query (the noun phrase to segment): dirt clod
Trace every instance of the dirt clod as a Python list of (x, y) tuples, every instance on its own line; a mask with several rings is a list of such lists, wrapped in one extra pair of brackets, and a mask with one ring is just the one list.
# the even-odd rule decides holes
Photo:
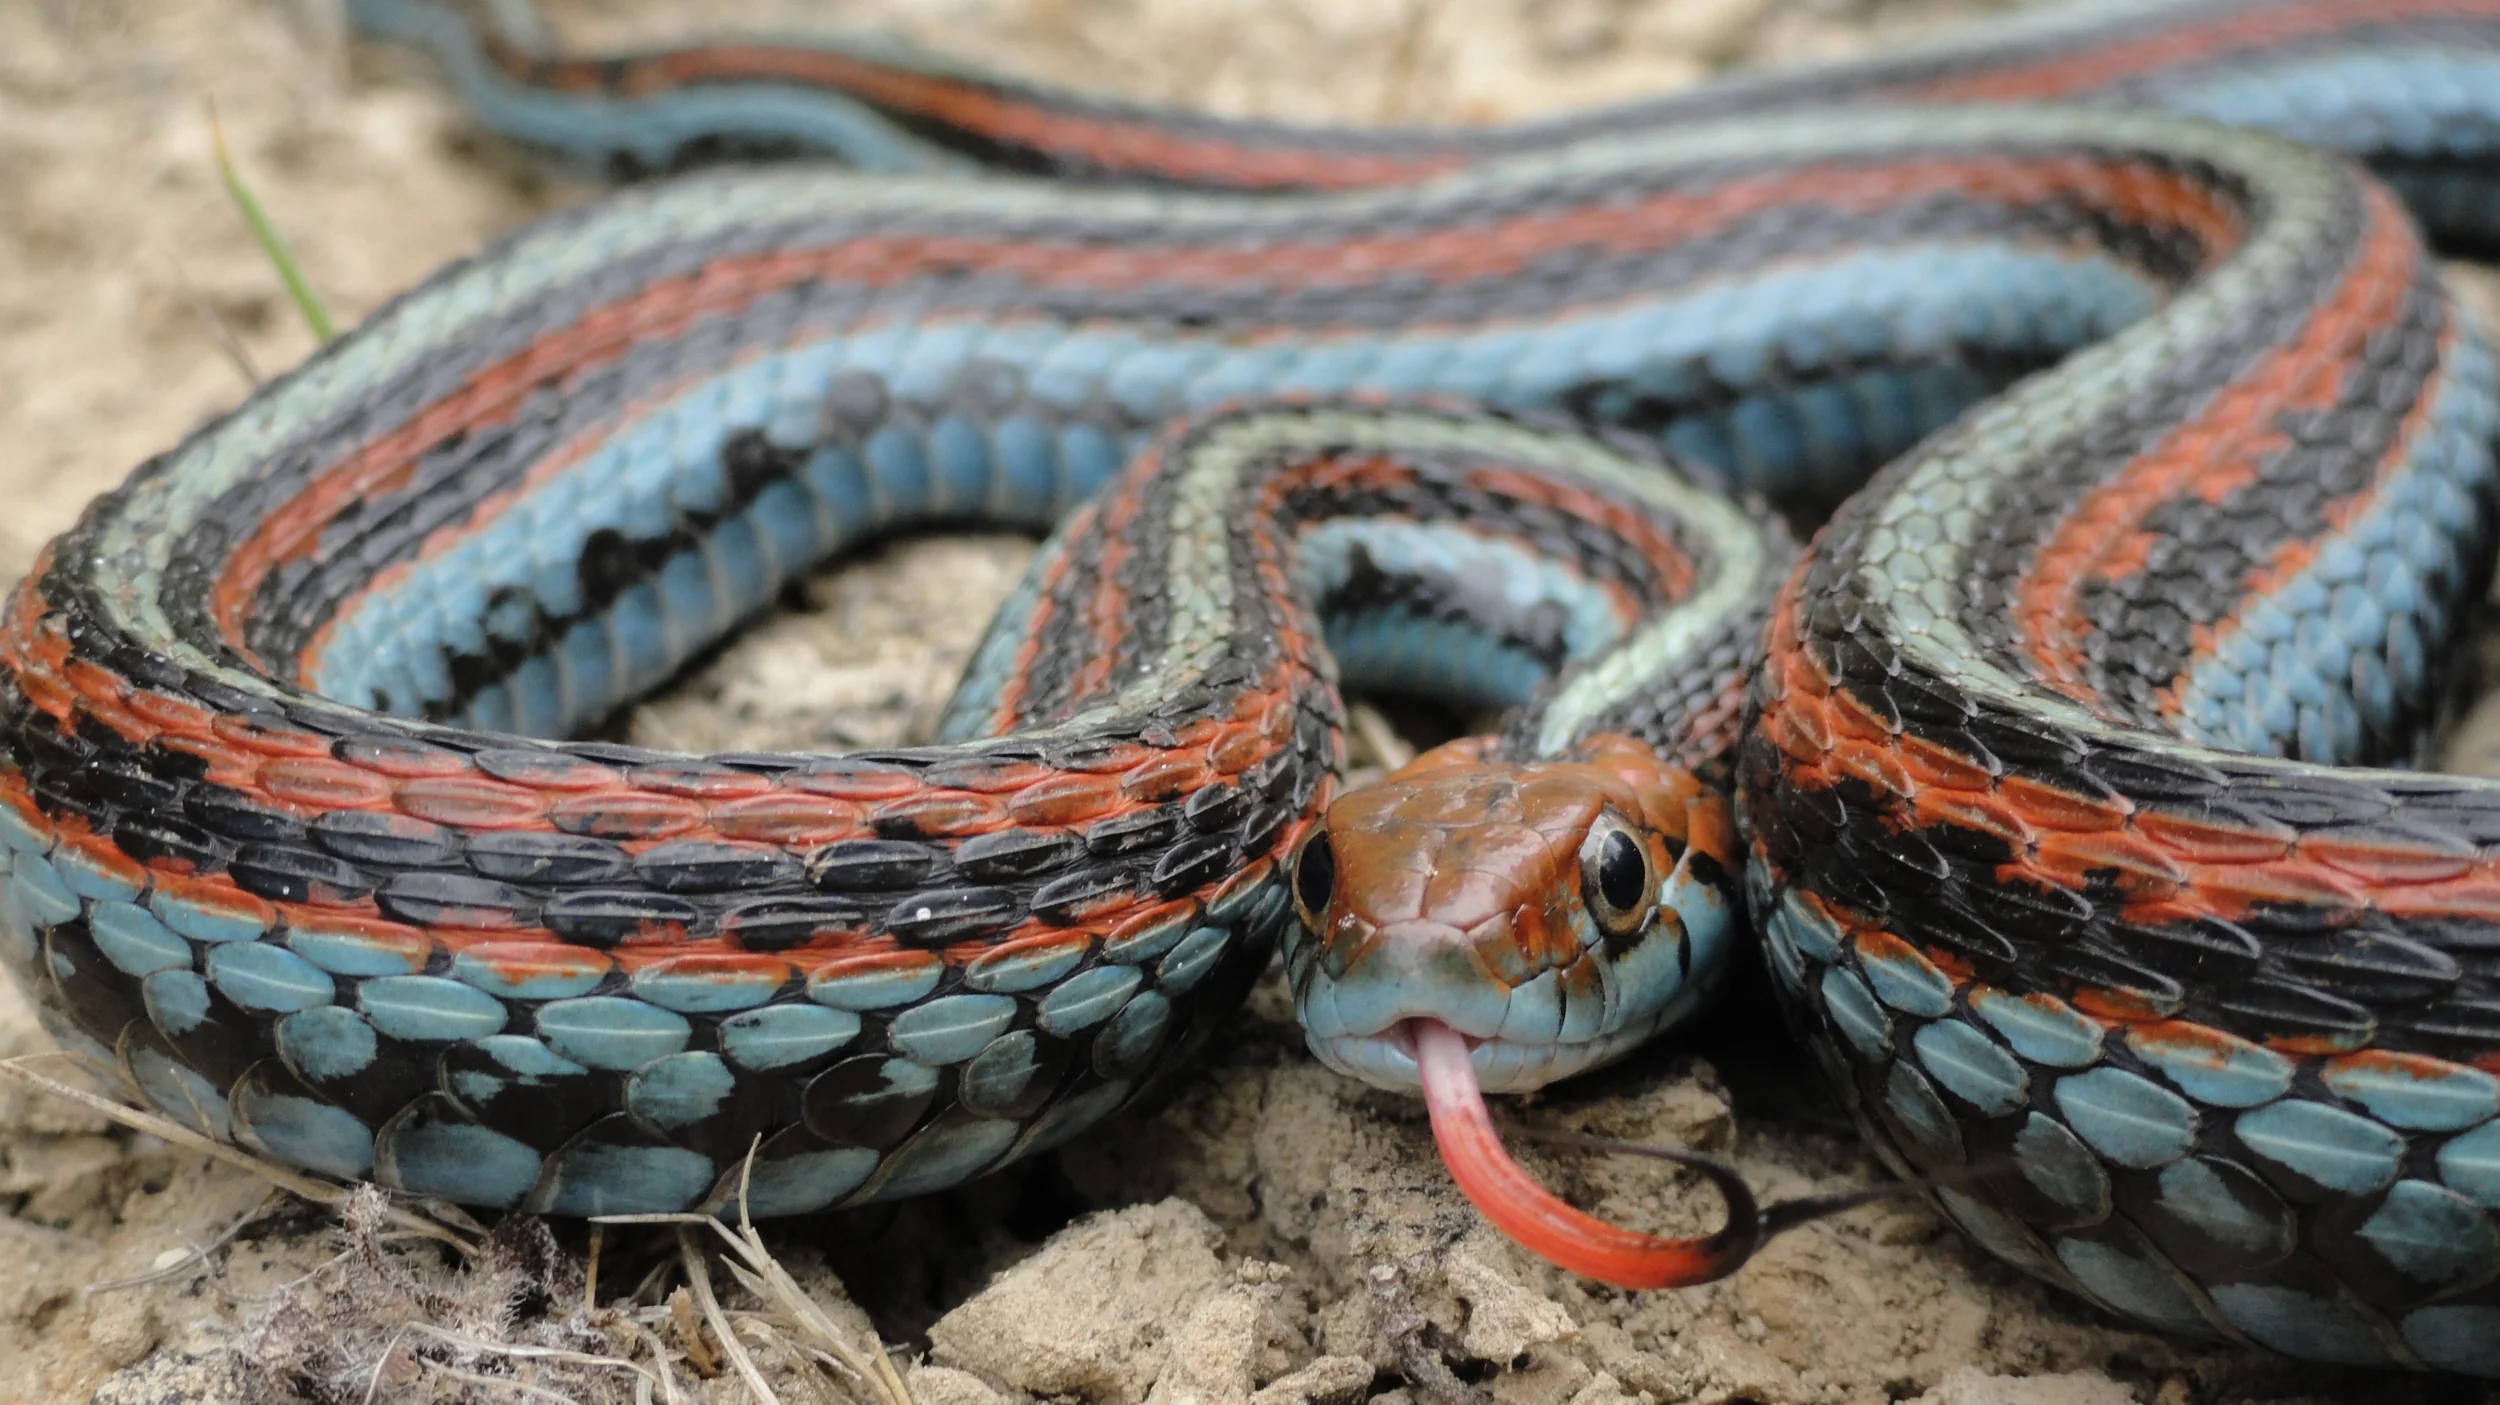
[(1217, 1294), (1228, 1275), (1216, 1251), (1221, 1232), (1193, 1205), (1177, 1199), (1093, 1217), (1061, 1233), (1039, 1252), (1003, 1274), (929, 1330), (933, 1359), (1040, 1397), (1075, 1394), (1111, 1405), (1139, 1405), (1156, 1385), (1177, 1334), (1197, 1325), (1205, 1336), (1221, 1334), (1222, 1322), (1197, 1323), (1197, 1309)]
[(1375, 1377), (1371, 1363), (1359, 1357), (1322, 1355), (1264, 1387), (1252, 1396), (1252, 1405), (1348, 1405), (1362, 1398)]
[(1534, 1348), (1568, 1340), (1577, 1334), (1577, 1324), (1565, 1307), (1522, 1284), (1511, 1264), (1519, 1252), (1490, 1231), (1470, 1236), (1443, 1263), (1448, 1287), (1467, 1307), (1465, 1327), (1459, 1345), (1466, 1356), (1480, 1362), (1505, 1363), (1521, 1358)]
[(967, 1371), (924, 1364), (913, 1369), (905, 1377), (916, 1405), (1007, 1405), (1012, 1398), (978, 1376)]
[(2096, 1373), (2060, 1374), (2019, 1378), (1989, 1374), (1971, 1366), (1954, 1369), (1933, 1389), (1920, 1396), (1912, 1405), (2136, 1405), (2140, 1398), (2135, 1392)]

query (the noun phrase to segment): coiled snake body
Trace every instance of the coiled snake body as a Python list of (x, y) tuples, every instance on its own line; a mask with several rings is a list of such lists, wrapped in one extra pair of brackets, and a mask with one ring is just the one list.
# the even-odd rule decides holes
[[(438, 276), (101, 499), (19, 587), (0, 646), (0, 950), (68, 1044), (120, 1068), (157, 1109), (300, 1166), (474, 1204), (570, 1214), (719, 1206), (744, 1186), (755, 1214), (797, 1214), (935, 1189), (1068, 1138), (1180, 1065), (1281, 945), (1314, 1051), (1349, 1073), (1443, 1095), (1534, 1086), (1617, 1056), (1708, 997), (1751, 927), (1800, 1031), (1881, 1151), (1990, 1251), (2131, 1318), (2321, 1358), (2500, 1374), (2500, 787), (2383, 767), (2413, 759), (2491, 549), (2495, 376), (2416, 233), (2489, 247), (2500, 221), (2500, 5), (2457, 0), (2110, 6), (2027, 15), (1906, 55), (1480, 134), (1316, 132), (1179, 117), (1039, 91), (861, 48), (724, 45), (607, 62), (532, 58), (409, 0), (357, 0), (364, 26), (433, 45), (493, 125), (607, 167), (669, 167), (690, 151), (827, 154), (873, 170), (1046, 172), (1062, 183), (753, 169), (644, 186), (551, 219)], [(877, 532), (972, 519), (1059, 528), (990, 631), (932, 746), (851, 754), (677, 756), (562, 738), (658, 683), (813, 563)], [(1511, 710), (1499, 733), (1433, 752), (1377, 788), (1336, 796), (1340, 679)], [(1800, 559), (1774, 523), (1666, 467), (1658, 453), (1795, 506), (1856, 490)], [(1645, 1282), (1723, 1270), (1751, 1241), (1678, 1253)]]

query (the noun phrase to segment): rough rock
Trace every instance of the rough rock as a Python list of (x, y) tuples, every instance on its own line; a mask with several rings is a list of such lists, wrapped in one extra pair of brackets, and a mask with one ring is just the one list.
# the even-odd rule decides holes
[(1452, 1252), (1444, 1268), (1450, 1290), (1466, 1303), (1468, 1311), (1460, 1346), (1466, 1356), (1483, 1362), (1511, 1362), (1535, 1347), (1576, 1336), (1578, 1326), (1566, 1308), (1526, 1287), (1506, 1265), (1513, 1251), (1489, 1233), (1471, 1237)]
[(202, 1355), (164, 1352), (107, 1376), (90, 1396), (89, 1405), (246, 1405), (255, 1398), (239, 1357), (221, 1352)]
[(1599, 1372), (1586, 1382), (1568, 1401), (1566, 1405), (1648, 1405), (1652, 1398), (1645, 1392), (1630, 1392), (1623, 1384), (1610, 1374)]
[(959, 1367), (1036, 1396), (1080, 1394), (1103, 1405), (1134, 1405), (1145, 1400), (1162, 1369), (1177, 1324), (1222, 1286), (1225, 1268), (1215, 1252), (1221, 1233), (1194, 1205), (1175, 1199), (1089, 1217), (1051, 1239), (1042, 1250), (1009, 1270), (930, 1328), (932, 1359), (937, 1365)]
[(1372, 1363), (1356, 1356), (1324, 1355), (1253, 1393), (1251, 1405), (1346, 1405), (1362, 1398), (1376, 1376)]
[(932, 1365), (922, 1365), (911, 1368), (905, 1375), (905, 1381), (916, 1405), (1009, 1405), (1011, 1398), (971, 1372)]
[(1260, 1285), (1236, 1284), (1205, 1298), (1172, 1335), (1164, 1365), (1148, 1397), (1148, 1405), (1247, 1405), (1253, 1395), (1255, 1366), (1260, 1344), (1262, 1318), (1275, 1292)]
[(2140, 1405), (2140, 1395), (2097, 1371), (2021, 1377), (1990, 1374), (1975, 1367), (1960, 1367), (1948, 1374), (1935, 1388), (1918, 1397), (1910, 1405)]

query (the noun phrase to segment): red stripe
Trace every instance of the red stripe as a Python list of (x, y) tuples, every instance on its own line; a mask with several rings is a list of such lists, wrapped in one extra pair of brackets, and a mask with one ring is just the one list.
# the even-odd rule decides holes
[[(2090, 680), (2083, 644), (2098, 631), (2083, 613), (2082, 595), (2094, 583), (2121, 581), (2142, 571), (2163, 534), (2147, 524), (2152, 514), (2189, 496), (2215, 504), (2259, 481), (2266, 459), (2291, 445), (2277, 425), (2285, 413), (2330, 408), (2341, 400), (2348, 375), (2369, 364), (2364, 347), (2370, 335), (2395, 322), (2420, 272), (2423, 253), (2410, 223), (2384, 187), (2367, 186), (2368, 229), (2343, 277), (2317, 303), (2298, 337), (2270, 349), (2251, 371), (2216, 394), (2197, 417), (2177, 427), (2074, 504), (2040, 548), (2016, 590), (2015, 622), (2038, 681), (2088, 705), (2100, 696)], [(2251, 591), (2307, 547), (2295, 546), (2249, 581)], [(2388, 461), (2401, 461), (2401, 442)]]
[[(352, 504), (405, 489), (419, 454), (452, 434), (506, 423), (530, 392), (622, 356), (638, 343), (677, 335), (700, 318), (733, 314), (764, 294), (812, 280), (884, 286), (910, 276), (952, 269), (1008, 273), (1041, 288), (1127, 288), (1158, 281), (1190, 286), (1360, 286), (1387, 270), (1444, 283), (1517, 274), (1558, 247), (1637, 251), (1665, 248), (1758, 210), (1804, 201), (1848, 211), (1871, 211), (1939, 192), (2020, 207), (2062, 197), (2134, 225), (2186, 229), (2211, 245), (2235, 239), (2239, 216), (2206, 187), (2149, 167), (2075, 157), (2041, 160), (1982, 158), (1915, 160), (1860, 168), (1808, 167), (1731, 180), (1704, 190), (1667, 192), (1620, 206), (1607, 204), (1525, 216), (1493, 229), (1463, 227), (1344, 241), (1163, 249), (1012, 242), (963, 236), (870, 236), (829, 246), (718, 260), (690, 274), (656, 281), (541, 337), (340, 462), (267, 517), (228, 557), (212, 590), (212, 612), (224, 643), (265, 668), (245, 643), (244, 625), (261, 584), (279, 565), (315, 556), (328, 523)], [(474, 510), (462, 531), (475, 531), (512, 500), (507, 496)], [(458, 539), (457, 530), (427, 543), (435, 551)]]
[[(2236, 921), (2282, 906), (2317, 909), (2330, 919), (2375, 910), (2404, 921), (2444, 918), (2500, 923), (2500, 855), (2460, 854), (2440, 843), (2411, 847), (2392, 840), (2361, 846), (2276, 825), (2222, 822), (2140, 806), (2123, 796), (2100, 798), (2016, 775), (1989, 781), (1984, 773), (1918, 775), (1917, 743), (1897, 736), (1832, 679), (1801, 640), (1799, 591), (1806, 569), (1802, 564), (1781, 592), (1769, 634), (1757, 735), (1781, 754), (1782, 784), (1825, 792), (1853, 779), (1875, 788), (1885, 825), (1915, 829), (1949, 825), (1997, 835), (2013, 854), (1992, 876), (2007, 887), (2117, 894), (2119, 919), (2152, 927), (2214, 917)], [(2134, 1018), (2112, 991), (2090, 1002), (2110, 1018)], [(2286, 1052), (2315, 1052), (2312, 1040), (2269, 1041)], [(1831, 907), (1853, 930), (1881, 925)]]

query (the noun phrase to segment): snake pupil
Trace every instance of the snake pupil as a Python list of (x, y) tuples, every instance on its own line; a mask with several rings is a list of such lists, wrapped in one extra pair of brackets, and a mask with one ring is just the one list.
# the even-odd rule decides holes
[(1333, 851), (1325, 831), (1318, 831), (1306, 843), (1297, 862), (1294, 878), (1294, 894), (1306, 924), (1315, 926), (1333, 893), (1335, 874)]
[(1595, 914), (1604, 926), (1617, 929), (1637, 918), (1647, 896), (1649, 885), (1649, 865), (1638, 839), (1628, 831), (1617, 827), (1604, 836), (1587, 871), (1599, 904)]

